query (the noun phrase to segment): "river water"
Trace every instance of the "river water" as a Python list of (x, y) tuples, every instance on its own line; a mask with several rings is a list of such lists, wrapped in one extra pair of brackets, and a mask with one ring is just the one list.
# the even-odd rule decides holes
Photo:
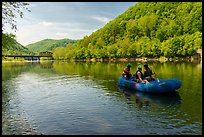
[[(24, 135), (29, 134), (46, 135), (50, 134), (55, 135), (129, 135), (133, 134), (138, 135), (202, 135), (202, 64), (187, 62), (149, 62), (149, 64), (157, 73), (157, 77), (163, 79), (176, 78), (182, 81), (182, 85), (180, 89), (170, 94), (163, 94), (159, 95), (149, 94), (144, 94), (125, 89), (119, 88), (117, 84), (118, 79), (127, 63), (123, 62), (57, 62), (43, 62), (2, 62), (2, 134), (7, 135)], [(137, 66), (142, 62), (132, 62), (133, 66), (130, 72), (135, 73)]]

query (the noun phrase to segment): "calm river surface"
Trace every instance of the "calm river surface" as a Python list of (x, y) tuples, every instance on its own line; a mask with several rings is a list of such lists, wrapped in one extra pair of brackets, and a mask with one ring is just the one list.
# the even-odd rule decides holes
[[(123, 89), (118, 88), (117, 81), (127, 63), (121, 62), (97, 62), (93, 63), (77, 62), (2, 62), (2, 134), (46, 134), (68, 135), (73, 134), (110, 134), (120, 135), (127, 134), (144, 135), (148, 134), (155, 135), (175, 134), (202, 135), (202, 65), (188, 62), (148, 62), (153, 68), (157, 72), (157, 76), (162, 79), (177, 78), (182, 81), (182, 87), (171, 94), (157, 95), (147, 94), (143, 94)], [(133, 66), (131, 72), (135, 72), (140, 62), (132, 62)]]

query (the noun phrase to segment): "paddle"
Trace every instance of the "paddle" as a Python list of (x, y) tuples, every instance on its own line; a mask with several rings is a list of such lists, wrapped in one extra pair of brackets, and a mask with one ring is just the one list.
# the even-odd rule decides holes
[(160, 82), (156, 75), (155, 71), (154, 73), (155, 77), (156, 78), (158, 82)]

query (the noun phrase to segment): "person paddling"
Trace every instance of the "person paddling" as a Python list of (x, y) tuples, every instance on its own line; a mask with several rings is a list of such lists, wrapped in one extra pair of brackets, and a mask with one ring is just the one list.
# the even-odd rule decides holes
[(155, 80), (152, 76), (152, 75), (156, 75), (156, 73), (154, 72), (149, 68), (147, 63), (145, 63), (144, 66), (144, 77), (149, 81), (155, 81)]
[(142, 72), (142, 66), (140, 65), (139, 64), (138, 69), (135, 74), (134, 76), (136, 77), (136, 82), (138, 82), (147, 83), (145, 84), (149, 83), (145, 78), (144, 80), (144, 76)]

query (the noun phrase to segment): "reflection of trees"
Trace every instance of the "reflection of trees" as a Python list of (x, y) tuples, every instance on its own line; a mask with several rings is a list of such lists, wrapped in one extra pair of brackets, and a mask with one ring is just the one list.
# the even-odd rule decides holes
[[(179, 106), (184, 112), (188, 114), (194, 119), (199, 121), (202, 116), (202, 100), (201, 95), (202, 97), (202, 70), (195, 64), (188, 62), (148, 62), (149, 66), (153, 68), (156, 72), (158, 77), (164, 79), (175, 77), (181, 80), (182, 84), (181, 88), (177, 91), (180, 95), (163, 96), (163, 97), (155, 95), (144, 95), (138, 94), (139, 96), (137, 98), (135, 94), (130, 94), (130, 101), (139, 107), (139, 103), (141, 103), (140, 106), (145, 106), (148, 101), (150, 105), (151, 104), (168, 105), (175, 105), (180, 103), (180, 101), (182, 102)], [(104, 92), (113, 95), (118, 91), (118, 78), (120, 77), (124, 67), (127, 65), (127, 62), (74, 62), (49, 62), (31, 63), (23, 62), (15, 63), (13, 62), (8, 64), (4, 63), (2, 65), (2, 76), (3, 82), (19, 75), (23, 72), (28, 72), (35, 73), (39, 75), (47, 76), (49, 77), (55, 75), (67, 75), (71, 76), (74, 75), (78, 75), (82, 76), (86, 80), (91, 79), (98, 85), (100, 85), (105, 88)], [(131, 73), (135, 73), (138, 65), (144, 63), (138, 62), (132, 62), (133, 66), (131, 69)], [(116, 95), (117, 97), (122, 99), (121, 95)], [(8, 95), (4, 95), (5, 98)]]
[[(111, 90), (116, 90), (117, 86), (118, 79), (121, 75), (124, 67), (125, 67), (127, 63), (121, 62), (120, 63), (116, 62), (107, 63), (105, 62), (55, 62), (54, 61), (53, 66), (54, 70), (58, 73), (71, 75), (75, 74), (83, 76), (90, 76), (95, 79), (96, 83), (98, 80), (98, 84), (101, 84)], [(149, 66), (153, 68), (154, 72), (155, 70), (158, 78), (165, 79), (176, 78), (182, 81), (182, 87), (185, 86), (189, 86), (188, 89), (195, 87), (196, 89), (196, 85), (192, 83), (194, 82), (189, 83), (189, 78), (192, 80), (196, 81), (197, 77), (200, 77), (200, 72), (202, 75), (202, 71), (198, 72), (199, 71), (195, 70), (197, 64), (193, 64), (189, 62), (162, 62), (164, 63), (158, 62), (148, 62)], [(132, 62), (133, 66), (131, 69), (131, 73), (134, 74), (137, 69), (138, 64), (142, 64), (144, 63), (136, 62)]]
[(45, 68), (53, 68), (53, 61), (40, 61), (40, 67)]
[(6, 63), (2, 63), (2, 81), (9, 80), (11, 78), (17, 77), (19, 75), (23, 72), (28, 70), (28, 69), (32, 67), (32, 66), (25, 62), (4, 62)]
[[(154, 104), (173, 105), (170, 103), (176, 104), (182, 102), (180, 106), (183, 111), (197, 119), (201, 118), (202, 112), (202, 98), (201, 99), (202, 93), (202, 71), (196, 67), (196, 64), (189, 62), (184, 62), (178, 61), (180, 62), (148, 62), (149, 66), (152, 67), (154, 71), (156, 71), (158, 78), (165, 79), (173, 78), (177, 78), (182, 81), (182, 87), (176, 91), (180, 94), (178, 95), (166, 96), (160, 97), (162, 96), (149, 96), (147, 95), (142, 97), (142, 99), (147, 100), (151, 100)], [(127, 65), (127, 62), (108, 62), (110, 63), (104, 62), (54, 62), (53, 67), (56, 72), (60, 74), (73, 75), (80, 75), (85, 77), (83, 78), (89, 78), (93, 79), (95, 83), (104, 87), (107, 89), (105, 92), (111, 92), (109, 94), (113, 94), (112, 92), (116, 92), (118, 89), (117, 83), (119, 78), (120, 77), (124, 67)], [(139, 64), (144, 65), (140, 62), (131, 62), (133, 66), (131, 69), (131, 73), (135, 73)], [(191, 109), (188, 107), (191, 106)]]
[[(53, 65), (55, 70), (59, 73), (61, 73), (71, 75), (77, 74), (78, 75), (84, 76), (84, 78), (87, 78), (87, 76), (91, 76), (96, 83), (102, 86), (111, 91), (117, 91), (118, 87), (117, 85), (118, 79), (121, 75), (124, 66), (126, 66), (126, 63), (120, 63), (114, 62), (110, 63), (98, 62), (90, 62), (86, 63), (78, 62), (54, 62)], [(180, 97), (177, 93), (174, 97), (172, 93), (171, 96), (167, 95), (162, 97), (160, 96), (148, 95), (138, 94), (137, 98), (135, 95), (130, 95), (136, 97), (132, 100), (134, 100), (138, 106), (145, 105), (149, 102), (154, 102), (152, 103), (167, 105), (171, 105), (179, 103), (180, 99)], [(156, 64), (152, 64), (156, 66), (155, 68), (163, 67), (162, 66), (162, 64), (158, 64), (154, 63)], [(133, 63), (133, 66), (135, 67), (140, 63)], [(134, 73), (134, 69), (132, 69), (132, 73)], [(166, 73), (166, 69), (168, 69), (169, 68), (164, 68)], [(167, 73), (170, 72), (169, 70)], [(169, 66), (171, 66), (170, 63)], [(173, 104), (169, 104), (171, 103), (173, 103)]]

